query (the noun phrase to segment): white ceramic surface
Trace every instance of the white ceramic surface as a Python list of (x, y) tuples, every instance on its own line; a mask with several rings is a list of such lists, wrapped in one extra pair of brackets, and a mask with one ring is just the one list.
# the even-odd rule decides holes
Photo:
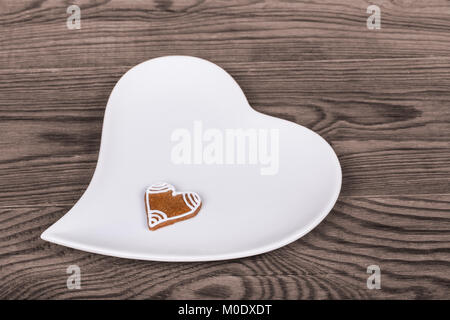
[[(309, 232), (323, 220), (332, 208), (339, 194), (341, 185), (341, 168), (335, 153), (325, 140), (311, 130), (291, 122), (261, 114), (250, 107), (240, 87), (229, 74), (215, 64), (198, 58), (182, 56), (170, 56), (153, 59), (140, 64), (130, 70), (118, 81), (109, 98), (105, 113), (99, 158), (94, 175), (85, 193), (72, 209), (42, 234), (42, 239), (58, 244), (86, 251), (125, 258), (166, 261), (200, 261), (238, 258), (262, 253), (284, 246)], [(261, 175), (260, 166), (252, 164), (229, 165), (175, 164), (171, 161), (171, 151), (174, 145), (171, 135), (176, 128), (192, 129), (194, 121), (199, 121), (207, 128), (227, 129), (232, 128), (274, 128), (279, 130), (279, 171), (273, 175)], [(197, 217), (154, 231), (148, 231), (145, 209), (144, 196), (147, 186), (162, 181), (175, 185), (178, 191), (195, 191), (202, 197), (203, 206)]]

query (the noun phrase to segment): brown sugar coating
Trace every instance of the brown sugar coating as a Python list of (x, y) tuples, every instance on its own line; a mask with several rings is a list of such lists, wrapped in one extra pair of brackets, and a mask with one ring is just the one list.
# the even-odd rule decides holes
[(168, 190), (168, 192), (152, 194), (150, 196), (150, 206), (152, 210), (158, 210), (164, 212), (168, 217), (172, 217), (177, 216), (189, 211), (190, 209), (185, 203), (181, 194), (172, 197), (172, 192)]
[(165, 183), (150, 187), (147, 191), (145, 197), (145, 206), (147, 214), (147, 221), (149, 230), (153, 231), (165, 226), (167, 226), (183, 220), (189, 219), (197, 215), (201, 208), (202, 204), (199, 196), (195, 193), (190, 192), (182, 193), (176, 193), (174, 187)]

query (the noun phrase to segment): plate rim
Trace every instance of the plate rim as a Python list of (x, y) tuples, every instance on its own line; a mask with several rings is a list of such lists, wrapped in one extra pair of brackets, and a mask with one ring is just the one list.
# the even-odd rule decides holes
[(342, 169), (336, 153), (329, 143), (321, 136), (313, 130), (294, 122), (268, 115), (254, 109), (249, 103), (243, 90), (234, 78), (225, 70), (218, 65), (205, 59), (191, 56), (175, 55), (171, 55), (154, 58), (144, 61), (134, 66), (125, 72), (116, 83), (111, 92), (108, 98), (103, 119), (102, 130), (102, 137), (108, 115), (107, 110), (111, 97), (112, 93), (118, 84), (127, 74), (131, 70), (145, 63), (156, 60), (163, 59), (179, 58), (200, 60), (209, 64), (211, 64), (225, 72), (228, 76), (240, 90), (245, 98), (245, 103), (250, 110), (260, 115), (279, 121), (289, 123), (307, 130), (318, 137), (327, 145), (331, 152), (337, 171), (336, 189), (333, 196), (321, 212), (312, 220), (302, 228), (277, 241), (271, 243), (257, 248), (238, 251), (232, 253), (182, 256), (169, 254), (165, 255), (127, 253), (122, 250), (110, 249), (105, 249), (96, 245), (88, 245), (75, 241), (63, 239), (56, 234), (51, 233), (53, 227), (58, 221), (66, 216), (79, 201), (84, 197), (95, 178), (101, 156), (103, 139), (100, 139), (99, 151), (94, 172), (88, 185), (82, 195), (68, 211), (43, 232), (40, 236), (42, 240), (75, 249), (92, 253), (121, 258), (165, 262), (194, 262), (219, 261), (236, 259), (254, 256), (269, 252), (278, 249), (291, 243), (299, 239), (311, 231), (321, 223), (328, 215), (331, 212), (339, 197), (342, 186)]

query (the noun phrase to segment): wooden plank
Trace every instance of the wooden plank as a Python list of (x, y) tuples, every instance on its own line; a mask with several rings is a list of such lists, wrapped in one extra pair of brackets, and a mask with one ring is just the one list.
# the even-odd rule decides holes
[[(377, 61), (288, 62), (242, 63), (227, 63), (226, 67), (242, 86), (251, 104), (256, 110), (299, 123), (321, 134), (336, 150), (343, 168), (343, 196), (450, 193), (450, 187), (450, 75), (450, 58)], [(4, 206), (36, 204), (72, 205), (86, 188), (94, 171), (100, 142), (104, 109), (110, 92), (118, 78), (130, 67), (102, 68), (35, 69), (31, 70), (4, 70), (0, 71), (0, 166), (0, 204)]]
[[(22, 207), (2, 208), (0, 212), (1, 245), (0, 254), (0, 298), (14, 299), (99, 298), (115, 299), (120, 298), (178, 298), (200, 299), (204, 298), (239, 299), (325, 299), (438, 298), (448, 298), (450, 282), (450, 233), (450, 195), (425, 195), (421, 196), (377, 197), (341, 197), (333, 211), (318, 227), (301, 239), (285, 247), (266, 254), (237, 260), (202, 263), (163, 263), (122, 259), (87, 253), (48, 243), (39, 239), (40, 233), (67, 211), (70, 207)], [(81, 268), (81, 290), (68, 290), (66, 286), (66, 268), (73, 263)], [(381, 269), (381, 290), (367, 290), (367, 265), (378, 264)]]
[[(329, 0), (321, 3), (286, 0), (228, 1), (215, 0), (78, 2), (82, 11), (82, 30), (68, 30), (66, 24), (68, 3), (61, 0), (27, 1), (0, 1), (0, 198), (0, 299), (116, 298), (323, 299), (449, 298), (450, 274), (450, 45), (448, 2), (444, 0), (416, 1)], [(88, 185), (96, 164), (105, 105), (114, 84), (127, 69), (147, 59), (170, 54), (199, 56), (219, 64), (237, 80), (256, 110), (301, 124), (321, 134), (336, 150), (343, 168), (343, 187), (338, 203), (325, 221), (303, 238), (281, 249), (259, 256), (227, 261), (203, 263), (162, 263), (120, 259), (83, 252), (47, 243), (39, 239), (39, 234), (66, 212), (77, 201)], [(382, 30), (371, 31), (366, 28), (366, 8), (371, 4), (380, 5), (382, 15)], [(80, 265), (82, 273), (82, 290), (68, 290), (66, 268), (72, 264)], [(366, 267), (372, 264), (380, 265), (382, 275), (382, 290), (368, 290)]]
[[(68, 2), (60, 0), (37, 1), (18, 0), (13, 2), (1, 2), (0, 13), (0, 68), (23, 68), (133, 65), (154, 57), (166, 55), (192, 55), (212, 60), (219, 63), (232, 62), (290, 61), (352, 59), (374, 59), (449, 56), (450, 50), (450, 21), (448, 17), (448, 4), (445, 0), (415, 1), (402, 1), (330, 0), (325, 2), (297, 1), (288, 0), (244, 1), (196, 0), (174, 1), (138, 1), (77, 2), (81, 8), (81, 30), (68, 30), (66, 26)], [(381, 9), (381, 30), (367, 30), (367, 6), (377, 3)]]

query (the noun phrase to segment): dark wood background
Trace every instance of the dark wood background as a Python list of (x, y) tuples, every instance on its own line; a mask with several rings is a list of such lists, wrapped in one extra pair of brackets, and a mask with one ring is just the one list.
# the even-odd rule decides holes
[[(262, 1), (258, 0), (114, 1), (0, 0), (0, 298), (12, 299), (101, 298), (158, 298), (311, 299), (450, 298), (450, 1), (384, 0)], [(172, 54), (197, 56), (221, 65), (237, 80), (256, 110), (293, 121), (316, 131), (332, 144), (343, 167), (343, 188), (335, 208), (323, 222), (305, 237), (279, 250), (250, 258), (206, 263), (165, 263), (127, 260), (87, 253), (44, 242), (38, 236), (71, 208), (87, 187), (96, 165), (105, 105), (115, 83), (126, 70), (147, 59)], [(81, 290), (68, 290), (66, 268), (72, 264), (80, 265), (82, 275)], [(81, 30), (68, 30), (66, 9), (71, 3), (81, 6)], [(371, 3), (381, 6), (381, 30), (368, 30), (366, 9)], [(372, 264), (380, 265), (382, 290), (368, 290), (366, 267)]]

